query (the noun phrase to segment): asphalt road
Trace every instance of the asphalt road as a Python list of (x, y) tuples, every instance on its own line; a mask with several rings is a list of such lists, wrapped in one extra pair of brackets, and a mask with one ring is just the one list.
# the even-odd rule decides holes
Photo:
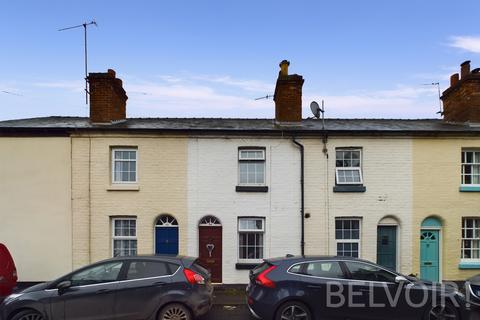
[(231, 320), (248, 320), (255, 319), (250, 314), (248, 308), (244, 305), (214, 305), (210, 312), (204, 316), (198, 319), (201, 320), (224, 320), (226, 319)]

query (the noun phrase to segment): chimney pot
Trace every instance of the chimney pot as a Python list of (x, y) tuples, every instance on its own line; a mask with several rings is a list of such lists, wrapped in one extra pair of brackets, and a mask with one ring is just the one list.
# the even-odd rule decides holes
[(469, 74), (470, 74), (470, 63), (472, 62), (467, 60), (461, 64), (461, 77), (462, 79)]
[(281, 69), (280, 74), (283, 76), (288, 76), (288, 68), (290, 64), (291, 63), (287, 60), (283, 60), (279, 65)]
[(107, 71), (108, 75), (112, 77), (113, 78), (117, 77), (116, 76), (116, 72), (112, 69), (108, 69)]
[(460, 74), (457, 73), (453, 74), (450, 78), (450, 86), (452, 87), (456, 85), (459, 82), (460, 78), (459, 80), (459, 75)]

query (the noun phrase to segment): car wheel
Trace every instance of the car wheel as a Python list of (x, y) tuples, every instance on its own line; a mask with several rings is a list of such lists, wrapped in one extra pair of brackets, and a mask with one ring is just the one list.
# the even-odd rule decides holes
[(192, 320), (191, 311), (190, 313), (189, 309), (184, 306), (180, 304), (170, 304), (162, 308), (162, 309), (159, 314), (158, 320)]
[(453, 305), (449, 304), (441, 304), (434, 306), (431, 308), (426, 316), (426, 320), (437, 320), (450, 319), (455, 320), (459, 319), (459, 317), (457, 311)]
[(39, 313), (33, 310), (27, 310), (20, 312), (14, 316), (11, 320), (44, 320), (44, 317)]
[(311, 314), (308, 307), (304, 304), (300, 302), (295, 301), (291, 301), (284, 304), (278, 309), (275, 319), (278, 320), (311, 320), (312, 318)]

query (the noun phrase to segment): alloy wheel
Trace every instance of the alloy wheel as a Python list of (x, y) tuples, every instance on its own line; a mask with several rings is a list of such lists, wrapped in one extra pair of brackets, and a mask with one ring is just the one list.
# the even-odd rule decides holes
[(37, 313), (29, 313), (27, 314), (23, 315), (17, 320), (44, 320), (43, 316)]
[(309, 320), (308, 312), (301, 307), (297, 305), (290, 305), (284, 309), (281, 315), (281, 319), (284, 320)]
[(162, 320), (187, 320), (188, 318), (188, 316), (186, 312), (181, 307), (175, 306), (171, 306), (173, 307), (170, 307), (164, 312)]
[(428, 318), (430, 320), (442, 320), (453, 319), (457, 319), (457, 315), (455, 311), (451, 306), (447, 305), (438, 305), (433, 307), (430, 311)]

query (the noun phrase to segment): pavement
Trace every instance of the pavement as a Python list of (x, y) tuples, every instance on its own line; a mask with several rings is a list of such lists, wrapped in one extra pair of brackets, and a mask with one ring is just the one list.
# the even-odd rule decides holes
[(223, 320), (227, 319), (232, 320), (245, 320), (256, 319), (251, 316), (245, 301), (245, 285), (222, 285), (220, 286), (215, 286), (213, 301), (213, 306), (209, 313), (199, 319), (200, 320)]

